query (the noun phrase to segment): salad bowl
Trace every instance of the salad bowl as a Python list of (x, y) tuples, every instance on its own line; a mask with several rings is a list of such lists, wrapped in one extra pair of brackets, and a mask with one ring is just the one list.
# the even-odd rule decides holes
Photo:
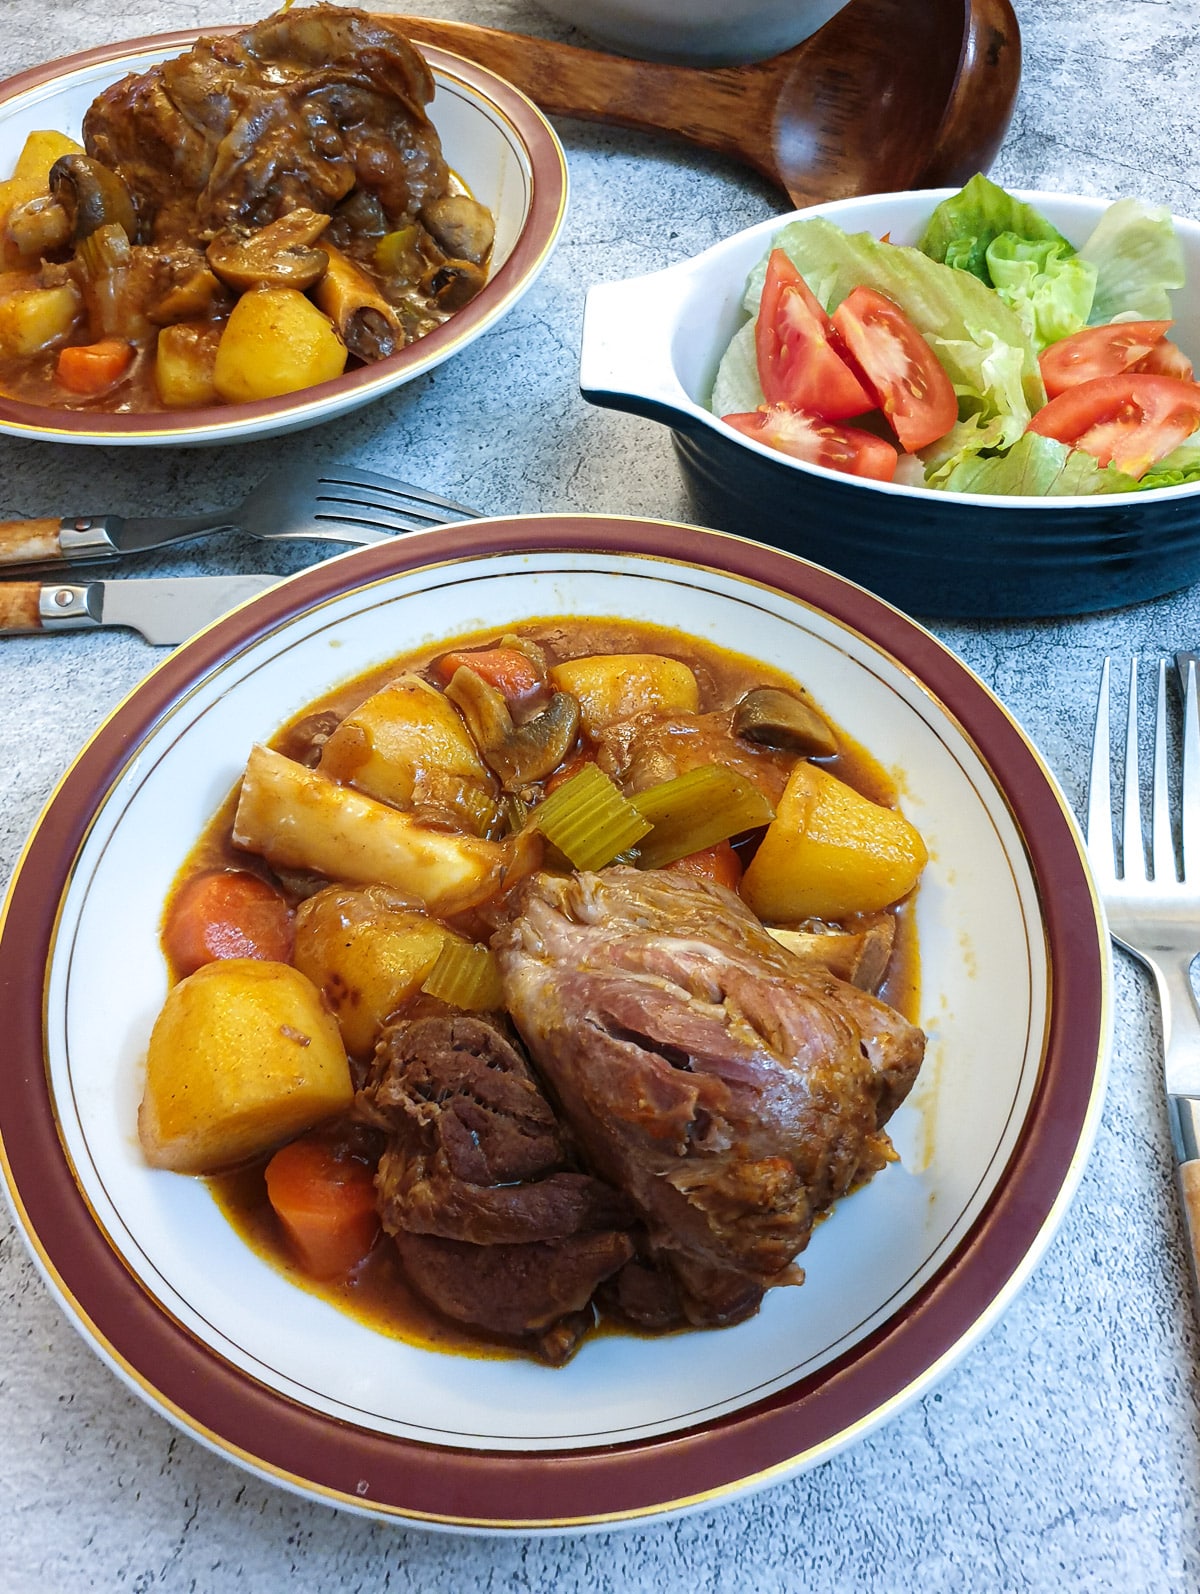
[[(312, 1500), (407, 1525), (523, 1533), (607, 1526), (699, 1508), (786, 1477), (835, 1453), (917, 1397), (993, 1323), (1042, 1254), (1077, 1184), (1100, 1117), (1110, 1040), (1109, 947), (1071, 811), (1033, 747), (990, 691), (926, 630), (857, 586), (762, 544), (659, 521), (548, 515), (485, 520), (357, 550), (303, 572), (228, 615), (173, 654), (102, 725), (60, 783), (18, 862), (0, 923), (0, 977), (10, 994), (0, 1107), (0, 1169), (20, 1230), (63, 1310), (101, 1357), (160, 1413), (219, 1454)], [(804, 1252), (805, 1285), (772, 1291), (761, 1314), (732, 1328), (653, 1338), (610, 1333), (588, 1342), (565, 1368), (442, 1352), (376, 1331), (272, 1267), (232, 1226), (204, 1182), (147, 1165), (134, 1127), (148, 1037), (169, 983), (159, 936), (164, 901), (199, 835), (239, 778), (248, 749), (320, 694), (416, 646), (550, 615), (578, 615), (670, 626), (794, 675), (897, 780), (932, 857), (917, 898), (921, 1023), (928, 1031), (927, 1067), (890, 1128), (901, 1161), (841, 1203)]]
[[(749, 319), (743, 301), (748, 279), (788, 223), (822, 216), (847, 233), (915, 245), (936, 206), (954, 191), (939, 189), (834, 201), (757, 224), (698, 255), (646, 276), (592, 287), (588, 296), (581, 346), (580, 385), (585, 399), (669, 425), (694, 518), (702, 524), (762, 540), (826, 565), (918, 616), (1025, 617), (1087, 613), (1144, 601), (1200, 581), (1200, 480), (1142, 490), (1112, 490), (1039, 496), (1023, 491), (995, 494), (866, 479), (786, 456), (725, 424), (710, 407), (717, 370), (732, 340)], [(1187, 286), (1173, 295), (1171, 338), (1191, 359), (1200, 363), (1200, 223), (1174, 217)], [(1032, 206), (1076, 247), (1084, 243), (1109, 204), (1104, 199), (1026, 191), (1013, 197)]]

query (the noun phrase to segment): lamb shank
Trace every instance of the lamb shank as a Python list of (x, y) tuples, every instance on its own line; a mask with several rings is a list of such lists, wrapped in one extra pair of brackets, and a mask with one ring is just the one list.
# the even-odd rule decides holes
[(686, 1320), (697, 1325), (734, 1321), (755, 1311), (765, 1288), (798, 1279), (793, 1264), (820, 1213), (891, 1158), (883, 1126), (910, 1089), (924, 1054), (924, 1034), (882, 1001), (779, 945), (735, 895), (706, 880), (615, 865), (598, 873), (532, 875), (513, 895), (505, 922), (492, 940), (503, 974), (506, 1008), (591, 1170), (633, 1202), (646, 1236), (627, 1306), (650, 1295), (647, 1321), (661, 1310), (662, 1291), (647, 1290), (646, 1268), (666, 1270)]

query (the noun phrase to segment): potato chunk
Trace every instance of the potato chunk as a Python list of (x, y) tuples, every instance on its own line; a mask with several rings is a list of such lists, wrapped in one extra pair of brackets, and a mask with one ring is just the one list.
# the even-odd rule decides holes
[(405, 674), (375, 693), (344, 718), (325, 744), (320, 763), (320, 772), (399, 808), (430, 804), (451, 810), (473, 828), (479, 815), (489, 818), (495, 814), (495, 783), (454, 705), (440, 692), (416, 675)]
[(354, 1095), (348, 1063), (337, 1025), (310, 981), (290, 965), (253, 959), (227, 959), (205, 965), (172, 988), (154, 1026), (148, 1048), (144, 1096), (138, 1114), (139, 1139), (150, 1164), (186, 1173), (209, 1173), (254, 1156), (349, 1107)]
[(451, 932), (383, 887), (350, 888), (335, 886), (319, 892), (303, 903), (297, 913), (294, 958), (297, 967), (314, 983), (337, 1018), (347, 1050), (356, 1057), (369, 1054), (382, 1023), (419, 989), (438, 957)]
[(233, 827), (234, 844), (260, 854), (277, 868), (310, 870), (352, 884), (382, 883), (439, 915), (462, 911), (487, 899), (498, 888), (505, 865), (511, 861), (510, 848), (472, 836), (456, 834), (421, 824), (416, 818), (341, 785), (265, 747), (256, 746), (248, 759)]
[(298, 290), (290, 288), (262, 288), (242, 295), (231, 313), (219, 343), (214, 370), (214, 384), (220, 396), (228, 402), (247, 402), (280, 396), (339, 376), (345, 367), (347, 352), (329, 319)]
[(595, 655), (562, 662), (548, 672), (550, 683), (558, 690), (573, 694), (579, 702), (582, 726), (587, 735), (594, 737), (605, 728), (646, 710), (693, 713), (699, 709), (699, 689), (694, 674), (686, 664), (661, 654)]
[(155, 360), (155, 381), (162, 403), (170, 408), (199, 408), (219, 403), (214, 377), (215, 362), (221, 330), (212, 323), (183, 321), (163, 328), (158, 332)]
[(81, 308), (80, 295), (72, 283), (53, 288), (21, 287), (6, 293), (0, 283), (0, 351), (11, 356), (27, 357), (52, 346), (70, 334)]
[(772, 821), (741, 882), (741, 895), (764, 921), (788, 924), (811, 917), (838, 920), (851, 914), (874, 912), (895, 902), (913, 888), (928, 858), (924, 842), (915, 828), (899, 812), (874, 803), (820, 767), (802, 761), (794, 768)]
[(35, 130), (27, 136), (13, 172), (14, 178), (35, 184), (39, 189), (47, 188), (51, 168), (58, 159), (64, 155), (85, 153), (83, 146), (62, 132), (55, 130)]

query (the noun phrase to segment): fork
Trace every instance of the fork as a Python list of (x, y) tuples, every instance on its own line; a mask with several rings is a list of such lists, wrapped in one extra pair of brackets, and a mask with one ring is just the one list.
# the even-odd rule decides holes
[(387, 475), (339, 466), (310, 470), (278, 469), (258, 485), (235, 510), (182, 519), (161, 518), (129, 519), (108, 515), (0, 522), (0, 568), (36, 565), (93, 563), (234, 529), (264, 541), (298, 539), (357, 544), (374, 543), (402, 533), (480, 517), (479, 511)]
[(1193, 1291), (1200, 1302), (1200, 1013), (1189, 972), (1200, 946), (1200, 718), (1197, 701), (1197, 662), (1190, 654), (1177, 656), (1184, 698), (1182, 766), (1179, 824), (1182, 870), (1177, 873), (1167, 766), (1166, 665), (1158, 665), (1151, 789), (1150, 871), (1143, 837), (1138, 747), (1137, 662), (1131, 661), (1121, 805), (1121, 856), (1119, 870), (1114, 845), (1112, 790), (1116, 777), (1110, 770), (1110, 661), (1104, 660), (1096, 715), (1087, 814), (1087, 850), (1113, 941), (1140, 961), (1154, 978), (1160, 1004), (1169, 1120), (1190, 1248)]

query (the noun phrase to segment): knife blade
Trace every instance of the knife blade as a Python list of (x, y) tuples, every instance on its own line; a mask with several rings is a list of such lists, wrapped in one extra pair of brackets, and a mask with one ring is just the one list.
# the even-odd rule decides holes
[(180, 643), (239, 604), (278, 583), (283, 577), (263, 573), (217, 576), (186, 576), (88, 581), (83, 583), (0, 581), (0, 636), (125, 626), (137, 630), (151, 645), (162, 646)]

